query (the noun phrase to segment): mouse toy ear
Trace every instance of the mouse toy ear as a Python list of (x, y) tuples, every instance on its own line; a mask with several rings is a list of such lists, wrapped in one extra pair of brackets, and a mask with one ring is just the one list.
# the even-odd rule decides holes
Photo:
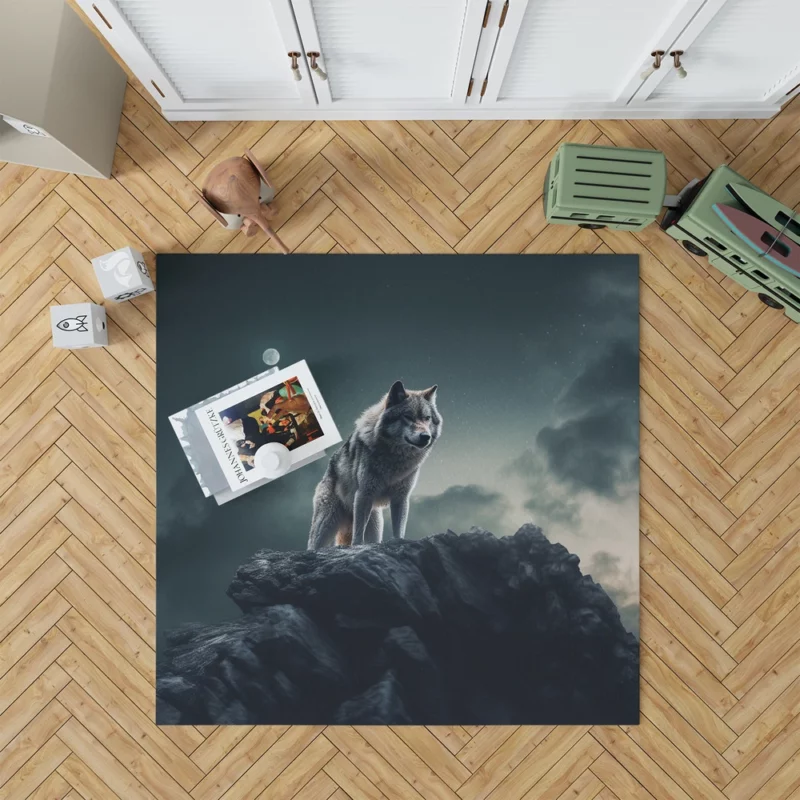
[(227, 228), (228, 223), (218, 210), (213, 206), (206, 196), (204, 192), (196, 192), (197, 195), (200, 201), (211, 214), (222, 226)]
[(250, 149), (246, 149), (243, 157), (250, 162), (261, 178), (268, 187), (273, 188), (273, 186), (268, 177), (263, 167)]
[(439, 385), (434, 385), (427, 389), (422, 392), (423, 397), (428, 400), (435, 400), (436, 394)]
[(392, 386), (387, 396), (386, 403), (386, 408), (389, 408), (403, 402), (408, 396), (403, 384), (402, 381), (396, 381)]

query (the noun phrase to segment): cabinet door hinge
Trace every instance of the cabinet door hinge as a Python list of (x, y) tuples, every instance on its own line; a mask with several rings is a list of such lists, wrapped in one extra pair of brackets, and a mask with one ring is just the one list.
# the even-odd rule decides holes
[(492, 4), (491, 0), (487, 0), (482, 26), (484, 28), (486, 28), (491, 9)]
[(499, 28), (503, 27), (505, 22), (509, 6), (509, 0), (506, 1), (502, 9), (501, 16), (499, 22)]
[(488, 82), (488, 76), (486, 77), (484, 81), (481, 89), (480, 96), (483, 97), (486, 91)]
[(470, 78), (469, 84), (468, 85), (468, 89), (466, 95), (467, 97), (471, 96), (472, 91), (474, 83), (474, 78)]

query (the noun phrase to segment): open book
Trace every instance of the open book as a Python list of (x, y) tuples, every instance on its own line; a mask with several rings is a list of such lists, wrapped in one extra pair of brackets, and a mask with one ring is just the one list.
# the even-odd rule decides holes
[(270, 442), (280, 443), (290, 451), (293, 467), (341, 441), (341, 437), (305, 361), (300, 361), (196, 408), (194, 412), (231, 490), (237, 492), (263, 481), (255, 457), (259, 448)]

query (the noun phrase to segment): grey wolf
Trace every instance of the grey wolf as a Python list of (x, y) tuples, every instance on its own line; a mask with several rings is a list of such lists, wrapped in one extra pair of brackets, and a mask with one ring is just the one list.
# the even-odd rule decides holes
[(393, 537), (404, 538), (408, 516), (410, 496), (416, 484), (421, 467), (442, 432), (442, 418), (436, 406), (437, 385), (421, 391), (406, 390), (401, 381), (396, 381), (388, 392), (379, 402), (365, 410), (357, 420), (352, 434), (332, 457), (314, 495), (312, 523), (307, 548), (313, 550), (337, 544), (357, 545), (381, 542), (383, 535), (383, 508), (390, 507)]

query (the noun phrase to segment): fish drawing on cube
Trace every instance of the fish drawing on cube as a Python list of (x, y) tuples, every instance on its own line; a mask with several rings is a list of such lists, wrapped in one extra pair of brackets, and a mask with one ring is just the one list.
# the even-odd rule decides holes
[(68, 305), (58, 305), (50, 307), (51, 327), (54, 347), (65, 349), (80, 349), (90, 347), (99, 347), (108, 345), (108, 335), (105, 309), (101, 306), (87, 302)]
[(105, 299), (110, 299), (118, 302), (125, 301), (154, 290), (154, 286), (142, 254), (130, 247), (126, 247), (119, 250), (94, 258), (92, 262), (99, 285)]

